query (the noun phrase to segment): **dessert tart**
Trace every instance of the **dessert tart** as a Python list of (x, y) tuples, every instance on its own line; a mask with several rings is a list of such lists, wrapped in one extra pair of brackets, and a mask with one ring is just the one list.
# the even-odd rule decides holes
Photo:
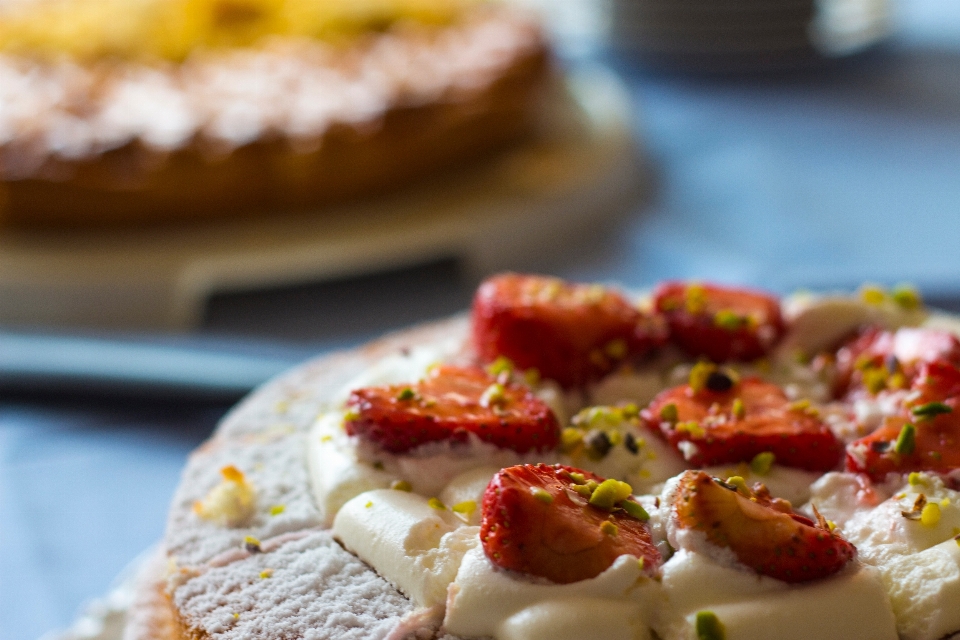
[(161, 556), (145, 569), (124, 637), (145, 638), (567, 638), (938, 640), (960, 634), (960, 346), (954, 320), (926, 311), (913, 289), (868, 287), (852, 295), (795, 295), (781, 301), (767, 293), (703, 283), (669, 282), (634, 300), (612, 288), (506, 273), (481, 284), (470, 315), (404, 332), (361, 349), (322, 358), (279, 378), (242, 402), (190, 459), (175, 497)]
[(299, 211), (401, 187), (446, 168), (462, 165), (530, 134), (549, 75), (547, 48), (535, 20), (505, 6), (476, 0), (152, 0), (21, 0), (0, 3), (0, 224), (10, 226), (109, 225)]

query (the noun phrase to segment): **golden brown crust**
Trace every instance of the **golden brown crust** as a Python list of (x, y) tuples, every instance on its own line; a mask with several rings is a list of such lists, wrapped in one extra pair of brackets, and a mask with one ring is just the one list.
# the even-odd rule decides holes
[(54, 161), (45, 168), (48, 173), (69, 175), (66, 179), (53, 180), (33, 178), (0, 182), (0, 226), (25, 227), (138, 224), (162, 221), (184, 221), (302, 210), (396, 189), (452, 165), (462, 165), (523, 137), (533, 129), (536, 103), (549, 75), (548, 55), (541, 49), (516, 61), (496, 82), (465, 99), (390, 109), (375, 131), (367, 132), (339, 124), (329, 129), (316, 150), (297, 154), (286, 140), (259, 141), (237, 149), (224, 158), (212, 160), (196, 145), (162, 156), (134, 142), (84, 162)]

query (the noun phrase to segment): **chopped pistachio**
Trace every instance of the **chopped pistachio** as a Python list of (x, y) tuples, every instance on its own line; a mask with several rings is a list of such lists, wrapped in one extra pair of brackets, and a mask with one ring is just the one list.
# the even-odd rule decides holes
[(706, 387), (709, 376), (718, 369), (715, 364), (702, 361), (694, 365), (690, 372), (688, 382), (692, 390), (696, 393), (701, 391)]
[(911, 486), (915, 486), (922, 485), (926, 484), (926, 478), (921, 473), (915, 472), (911, 472), (908, 476), (908, 482)]
[(725, 628), (716, 615), (710, 611), (705, 610), (696, 612), (695, 623), (695, 628), (698, 640), (725, 640)]
[(549, 492), (539, 487), (532, 487), (531, 492), (535, 499), (540, 502), (544, 504), (548, 505), (553, 503), (554, 499), (553, 495)]
[(277, 516), (281, 514), (285, 511), (285, 505), (279, 504), (271, 507), (269, 512), (271, 516)]
[(941, 510), (938, 504), (934, 503), (927, 503), (922, 509), (920, 516), (920, 521), (922, 525), (929, 527), (935, 526), (940, 522), (941, 516)]
[(915, 449), (915, 437), (916, 429), (914, 425), (910, 423), (906, 423), (902, 428), (898, 436), (893, 450), (898, 454), (908, 455), (913, 453)]
[(582, 473), (570, 471), (569, 474), (570, 478), (577, 484), (586, 484), (587, 481), (585, 476)]
[(499, 383), (493, 383), (487, 388), (481, 396), (480, 401), (481, 406), (488, 408), (505, 404), (506, 400), (505, 389), (503, 385)]
[(344, 422), (349, 422), (354, 421), (360, 418), (360, 413), (356, 410), (348, 410), (344, 415)]
[(503, 373), (512, 373), (515, 367), (514, 363), (507, 357), (500, 355), (491, 363), (486, 368), (487, 372), (492, 376), (496, 378)]
[(692, 283), (686, 287), (685, 294), (685, 307), (688, 312), (692, 314), (700, 314), (704, 312), (706, 308), (706, 291), (700, 284)]
[(416, 392), (410, 387), (405, 387), (407, 388), (402, 389), (397, 396), (397, 400), (402, 401), (409, 401), (414, 400), (417, 396)]
[(562, 430), (560, 440), (562, 450), (567, 451), (572, 449), (582, 442), (583, 438), (583, 432), (577, 428), (571, 427), (567, 427)]
[(333, 436), (329, 434), (328, 434), (321, 436), (320, 441), (323, 443), (329, 442), (333, 440)]
[(638, 560), (638, 566), (641, 571), (645, 571), (645, 559), (641, 556)]
[(736, 398), (733, 402), (731, 408), (731, 412), (733, 416), (737, 419), (743, 419), (746, 414), (745, 406), (741, 398)]
[(866, 303), (872, 305), (881, 305), (886, 299), (886, 293), (882, 287), (875, 285), (866, 285), (861, 288), (860, 293), (861, 299)]
[(745, 322), (745, 318), (744, 318), (732, 310), (720, 310), (714, 316), (714, 325), (728, 331), (735, 331), (744, 326)]
[(676, 430), (689, 433), (694, 438), (702, 438), (707, 434), (697, 421), (689, 421), (676, 424)]
[(390, 488), (394, 490), (408, 492), (412, 492), (413, 489), (411, 483), (405, 480), (398, 480), (393, 482), (392, 481)]
[(432, 508), (438, 510), (446, 510), (446, 505), (436, 497), (431, 497), (428, 501), (428, 505)]
[(620, 506), (627, 514), (636, 519), (643, 521), (649, 520), (650, 516), (643, 506), (638, 503), (628, 499), (621, 501)]
[(452, 506), (451, 509), (454, 513), (461, 514), (468, 516), (472, 515), (476, 511), (477, 505), (475, 501), (471, 500), (467, 500), (458, 503)]
[(267, 579), (272, 577), (274, 572), (274, 570), (270, 568), (267, 568), (260, 572), (259, 577), (262, 579)]
[(589, 499), (590, 504), (604, 509), (612, 509), (616, 503), (620, 502), (632, 495), (632, 487), (627, 483), (613, 479), (606, 479), (598, 486)]
[(726, 479), (726, 484), (734, 488), (738, 493), (745, 494), (749, 494), (749, 490), (743, 477), (739, 476), (732, 476)]
[(951, 413), (953, 408), (941, 402), (931, 402), (911, 408), (911, 414), (919, 420), (929, 420), (939, 415)]
[(677, 422), (679, 418), (677, 405), (671, 402), (663, 406), (660, 411), (660, 418), (663, 420), (672, 424)]
[(610, 431), (607, 435), (611, 445), (615, 447), (620, 444), (623, 440), (623, 434), (619, 431)]
[(258, 553), (262, 552), (260, 540), (253, 536), (246, 536), (244, 539), (243, 548), (250, 553)]
[(593, 491), (585, 484), (573, 485), (572, 489), (582, 496), (588, 498), (592, 495)]
[(921, 296), (917, 289), (910, 285), (902, 284), (893, 288), (890, 295), (894, 302), (903, 308), (909, 310), (913, 310), (921, 308), (923, 304)]
[(755, 455), (750, 464), (750, 468), (752, 472), (758, 475), (767, 475), (770, 471), (772, 466), (775, 461), (775, 455), (771, 452), (763, 452)]
[(617, 535), (618, 531), (618, 527), (612, 522), (605, 520), (600, 524), (600, 529), (603, 533), (612, 537)]
[(364, 508), (370, 508), (372, 507), (374, 503), (371, 501), (367, 501), (364, 506), (366, 507)]

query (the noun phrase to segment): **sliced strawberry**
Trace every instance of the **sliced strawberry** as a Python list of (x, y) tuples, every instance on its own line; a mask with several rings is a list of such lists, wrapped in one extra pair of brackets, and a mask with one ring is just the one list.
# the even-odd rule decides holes
[(945, 474), (960, 467), (960, 369), (945, 361), (922, 365), (900, 414), (885, 418), (880, 428), (869, 435), (850, 444), (847, 448), (846, 467), (848, 471), (866, 473), (873, 481), (882, 482), (889, 472), (906, 473), (914, 471), (927, 471)]
[(359, 389), (352, 392), (347, 402), (349, 411), (345, 425), (347, 433), (368, 441), (391, 453), (402, 453), (429, 442), (449, 440), (457, 442), (466, 441), (470, 433), (498, 447), (524, 453), (533, 450), (543, 451), (555, 448), (559, 439), (559, 424), (552, 411), (526, 387), (509, 381), (502, 383), (482, 369), (474, 367), (439, 366), (434, 368), (424, 380), (412, 385), (394, 385)]
[(666, 330), (656, 319), (643, 314), (618, 293), (597, 285), (572, 284), (555, 278), (515, 274), (503, 274), (487, 280), (479, 287), (473, 303), (472, 322), (473, 341), (481, 361), (490, 362), (503, 355), (521, 369), (536, 368), (542, 376), (556, 381), (566, 388), (579, 386), (602, 377), (629, 359), (644, 355), (664, 340)]
[[(515, 466), (501, 470), (488, 485), (483, 498), (480, 537), (486, 555), (496, 566), (545, 578), (558, 583), (570, 583), (595, 577), (610, 567), (619, 556), (629, 554), (641, 558), (646, 573), (656, 575), (662, 558), (652, 541), (649, 528), (642, 518), (646, 515), (632, 497), (623, 498), (605, 506), (591, 505), (591, 488), (600, 485), (592, 494), (604, 491), (603, 479), (591, 473), (560, 465), (537, 464)], [(615, 483), (630, 493), (629, 485)]]
[(670, 340), (692, 356), (703, 356), (715, 362), (753, 360), (764, 356), (783, 334), (784, 324), (778, 299), (772, 295), (747, 289), (723, 287), (719, 285), (678, 282), (667, 282), (658, 286), (654, 294), (655, 309), (666, 317), (670, 330)]
[(672, 505), (672, 516), (680, 528), (701, 531), (712, 545), (731, 549), (741, 563), (764, 575), (788, 582), (795, 583), (825, 578), (841, 570), (856, 554), (856, 548), (831, 529), (821, 517), (818, 523), (793, 512), (787, 502), (772, 498), (764, 486), (757, 484), (752, 491), (742, 484), (728, 484), (700, 471), (687, 471), (680, 477), (678, 489)]
[(759, 453), (772, 452), (778, 464), (810, 470), (827, 471), (838, 467), (844, 447), (808, 403), (791, 402), (780, 387), (754, 377), (738, 381), (733, 373), (714, 368), (705, 374), (702, 386), (681, 385), (661, 392), (640, 415), (655, 430), (660, 430), (667, 439), (694, 467), (750, 461)]
[(837, 373), (834, 389), (837, 397), (862, 390), (874, 394), (887, 390), (904, 389), (911, 385), (923, 364), (938, 361), (942, 361), (960, 365), (960, 341), (952, 332), (925, 328), (902, 328), (893, 332), (869, 326), (837, 351)]

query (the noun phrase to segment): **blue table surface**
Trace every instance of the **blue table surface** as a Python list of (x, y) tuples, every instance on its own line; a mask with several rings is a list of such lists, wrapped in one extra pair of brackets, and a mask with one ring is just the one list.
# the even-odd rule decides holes
[[(604, 228), (538, 265), (543, 270), (578, 279), (616, 281), (639, 288), (668, 277), (696, 277), (747, 283), (783, 292), (798, 288), (851, 288), (866, 280), (890, 284), (907, 280), (947, 303), (960, 301), (960, 4), (916, 0), (900, 3), (895, 37), (880, 49), (826, 69), (771, 78), (695, 78), (653, 73), (616, 56), (604, 57), (625, 80), (635, 100), (635, 130), (652, 173), (650, 196), (612, 229)], [(174, 401), (3, 398), (0, 402), (0, 639), (28, 640), (69, 624), (84, 601), (103, 593), (123, 566), (162, 535), (167, 506), (187, 453), (207, 436), (227, 407)], [(386, 330), (465, 309), (475, 282), (454, 263), (443, 262), (402, 272), (344, 282), (249, 294), (223, 295), (212, 301), (203, 330), (196, 336), (166, 340), (278, 355), (295, 360), (332, 348), (350, 346)]]

